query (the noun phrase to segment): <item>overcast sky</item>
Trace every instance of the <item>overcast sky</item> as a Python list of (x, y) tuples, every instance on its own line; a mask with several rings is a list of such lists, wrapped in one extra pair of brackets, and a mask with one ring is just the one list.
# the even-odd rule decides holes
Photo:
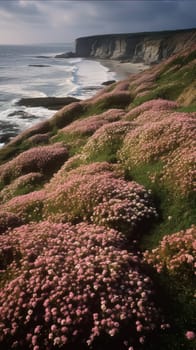
[(196, 27), (196, 0), (169, 0), (156, 0), (152, 1), (146, 0), (129, 1), (117, 0), (102, 0), (98, 1), (92, 0), (86, 1), (80, 0), (76, 1), (56, 0), (0, 0), (0, 44), (50, 43), (53, 42), (73, 42), (76, 37), (99, 34), (133, 32), (188, 28)]

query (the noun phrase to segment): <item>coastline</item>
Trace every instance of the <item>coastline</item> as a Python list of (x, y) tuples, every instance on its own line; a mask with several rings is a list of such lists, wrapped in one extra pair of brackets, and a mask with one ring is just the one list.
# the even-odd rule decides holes
[(118, 60), (102, 59), (95, 59), (98, 61), (104, 66), (108, 68), (108, 69), (116, 74), (116, 80), (123, 80), (129, 77), (130, 75), (139, 73), (150, 68), (150, 65), (146, 65), (143, 63), (142, 63), (122, 62)]
[[(65, 100), (79, 97), (70, 93), (71, 94), (65, 92), (64, 97), (36, 96), (26, 96), (27, 95), (21, 96), (15, 104), (10, 106), (6, 109), (1, 111), (3, 116), (0, 120), (1, 125), (0, 140), (0, 148), (2, 148), (9, 140), (17, 135), (24, 130), (44, 119), (48, 119), (52, 115), (51, 111), (61, 109), (66, 103), (57, 105), (56, 100)], [(88, 86), (88, 79), (84, 93), (88, 90), (92, 97), (96, 92), (93, 84), (94, 78), (96, 81), (96, 75), (98, 75), (99, 83), (99, 91), (105, 87), (100, 85), (105, 82), (113, 79), (117, 81), (128, 79), (130, 75), (138, 73), (150, 67), (141, 63), (122, 62), (118, 60), (86, 58), (87, 61), (93, 61), (98, 63), (107, 74), (105, 74), (105, 78), (99, 74), (98, 68), (92, 71), (92, 85)], [(85, 77), (85, 72), (86, 68), (84, 64), (83, 72), (79, 73)], [(5, 120), (8, 116), (8, 121), (5, 125)], [(83, 99), (88, 99), (88, 95), (87, 97)]]

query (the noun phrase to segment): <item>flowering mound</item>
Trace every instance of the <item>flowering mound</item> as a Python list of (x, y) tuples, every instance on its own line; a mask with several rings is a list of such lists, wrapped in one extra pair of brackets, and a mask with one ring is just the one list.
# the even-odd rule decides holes
[(28, 139), (34, 135), (40, 134), (44, 135), (45, 134), (47, 135), (50, 130), (50, 125), (48, 120), (44, 120), (46, 121), (42, 121), (24, 131), (20, 134), (12, 139), (9, 143), (8, 145), (16, 146), (22, 142), (23, 141), (27, 139)]
[(6, 212), (0, 211), (0, 234), (1, 234), (8, 230), (8, 229), (16, 227), (21, 225), (22, 223), (21, 219), (16, 215), (10, 212)]
[(77, 102), (74, 102), (64, 107), (54, 114), (54, 115), (50, 120), (50, 125), (53, 127), (62, 128), (72, 122), (80, 116), (84, 111), (83, 105)]
[(84, 147), (82, 151), (83, 156), (85, 160), (100, 158), (100, 154), (106, 160), (113, 160), (109, 158), (115, 157), (116, 152), (120, 147), (124, 137), (128, 131), (134, 127), (133, 123), (126, 121), (116, 121), (118, 122), (109, 123), (104, 125), (97, 130), (93, 136), (89, 139), (87, 143)]
[(153, 161), (159, 160), (162, 156), (170, 154), (171, 152), (179, 147), (184, 147), (194, 142), (195, 136), (195, 130), (196, 124), (194, 114), (186, 113), (178, 113), (176, 112), (167, 117), (159, 122), (146, 123), (130, 131), (125, 138), (124, 143), (121, 150), (119, 154), (120, 158), (126, 163), (132, 166)]
[(28, 138), (28, 141), (32, 143), (34, 145), (45, 144), (49, 142), (50, 134), (50, 133), (41, 134), (40, 132), (40, 134), (36, 134)]
[(172, 155), (165, 161), (165, 165), (163, 170), (163, 174), (161, 180), (177, 192), (180, 191), (183, 195), (187, 195), (192, 194), (196, 191), (196, 154), (194, 144), (193, 142), (192, 145), (188, 147), (181, 147), (172, 153)]
[(171, 111), (167, 110), (161, 110), (158, 112), (155, 110), (147, 110), (138, 115), (136, 118), (131, 115), (127, 114), (129, 115), (125, 116), (125, 120), (133, 120), (134, 118), (134, 122), (137, 123), (138, 126), (148, 124), (152, 124), (153, 123), (162, 121), (169, 117), (171, 115)]
[(121, 81), (116, 84), (115, 85), (112, 91), (115, 92), (125, 91), (129, 90), (130, 82), (129, 80), (123, 80), (125, 81)]
[(66, 148), (59, 143), (47, 146), (41, 146), (30, 149), (22, 153), (12, 160), (0, 166), (0, 183), (2, 182), (6, 184), (10, 183), (12, 179), (31, 172), (39, 172), (44, 174), (48, 176), (50, 174), (56, 171), (64, 162), (68, 157), (68, 153)]
[(134, 170), (135, 166), (155, 164), (155, 162), (160, 162), (162, 166), (158, 171), (156, 175), (163, 184), (172, 189), (173, 187), (179, 193), (185, 195), (189, 195), (195, 187), (195, 134), (196, 124), (195, 113), (182, 113), (176, 112), (169, 114), (165, 114), (163, 119), (162, 114), (166, 111), (161, 112), (161, 120), (158, 120), (159, 116), (157, 116), (155, 111), (146, 111), (137, 118), (138, 126), (127, 133), (122, 147), (117, 154), (122, 163), (130, 170)]
[(10, 235), (3, 237), (3, 244), (6, 245), (6, 238), (8, 248), (14, 252), (4, 268), (13, 272), (12, 279), (4, 285), (0, 294), (0, 343), (3, 349), (30, 349), (39, 350), (64, 348), (73, 349), (96, 344), (97, 340), (102, 339), (102, 346), (104, 343), (104, 339), (108, 342), (112, 337), (116, 340), (119, 347), (127, 348), (133, 345), (136, 350), (141, 348), (141, 344), (145, 342), (146, 336), (152, 332), (159, 324), (159, 312), (152, 300), (152, 285), (150, 279), (142, 272), (138, 257), (123, 250), (124, 238), (117, 231), (93, 225), (82, 224), (75, 226), (67, 224), (52, 224), (45, 221), (40, 224), (24, 226), (13, 231)]
[(146, 251), (144, 255), (145, 259), (147, 263), (151, 264), (156, 268), (157, 272), (161, 272), (161, 271), (166, 269), (170, 274), (178, 275), (181, 279), (186, 278), (189, 276), (194, 277), (196, 274), (196, 227), (194, 226), (185, 231), (181, 231), (171, 235), (164, 236), (158, 247), (150, 252), (151, 251)]
[(10, 184), (10, 185), (5, 186), (1, 192), (0, 190), (0, 199), (5, 202), (6, 201), (20, 194), (28, 193), (34, 190), (35, 190), (35, 186), (41, 184), (41, 183), (43, 179), (43, 175), (37, 172), (31, 172), (31, 173), (24, 175), (23, 175), (19, 177)]
[(75, 155), (74, 157), (70, 158), (60, 169), (57, 173), (55, 173), (48, 184), (46, 184), (45, 188), (48, 192), (52, 192), (56, 190), (57, 186), (61, 184), (65, 184), (68, 181), (73, 179), (73, 177), (77, 178), (83, 175), (92, 175), (99, 174), (102, 172), (113, 172), (113, 175), (115, 178), (119, 171), (117, 165), (106, 162), (98, 162), (87, 164), (81, 165), (73, 169), (69, 167), (73, 167), (74, 161), (75, 161), (81, 160), (76, 157)]
[(60, 185), (54, 191), (52, 185), (52, 191), (44, 201), (44, 205), (43, 212), (46, 218), (56, 221), (64, 221), (78, 222), (87, 220), (119, 229), (124, 229), (125, 233), (132, 233), (142, 223), (156, 215), (156, 210), (151, 206), (149, 195), (144, 187), (134, 182), (127, 182), (121, 178), (117, 178), (111, 171), (102, 171), (101, 173), (85, 174), (78, 176), (80, 168), (75, 171), (71, 172), (64, 184)]
[(42, 213), (43, 201), (46, 197), (46, 194), (44, 190), (40, 190), (38, 191), (30, 192), (30, 193), (23, 195), (17, 196), (0, 206), (0, 210), (4, 212), (8, 211), (17, 214), (20, 218), (22, 220), (25, 222), (34, 221), (39, 221), (42, 217)]
[(72, 123), (61, 130), (64, 133), (77, 133), (85, 135), (90, 135), (92, 134), (103, 125), (107, 123), (112, 122), (119, 120), (122, 115), (124, 115), (124, 111), (120, 109), (109, 109), (109, 110), (103, 113), (98, 115), (94, 115), (87, 118), (77, 120)]
[(92, 100), (91, 104), (92, 103), (94, 107), (98, 107), (104, 110), (104, 109), (113, 108), (125, 108), (131, 101), (131, 96), (130, 92), (124, 91), (114, 91), (110, 92), (106, 92), (103, 94), (93, 99)]
[(160, 99), (152, 100), (148, 101), (143, 103), (137, 107), (133, 108), (125, 117), (127, 119), (131, 119), (135, 118), (141, 114), (146, 111), (154, 111), (158, 112), (166, 110), (170, 110), (170, 111), (178, 107), (177, 103), (173, 101), (161, 99), (159, 98)]

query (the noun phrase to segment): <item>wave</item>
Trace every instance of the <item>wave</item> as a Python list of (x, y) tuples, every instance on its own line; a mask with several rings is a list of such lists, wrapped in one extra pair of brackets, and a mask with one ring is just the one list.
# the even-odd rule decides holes
[[(1, 102), (0, 109), (0, 122), (6, 121), (9, 123), (3, 129), (3, 133), (12, 133), (13, 131), (18, 133), (35, 124), (40, 121), (51, 117), (56, 112), (42, 107), (33, 107), (17, 106), (15, 102), (24, 97), (63, 97), (70, 96), (82, 99), (88, 98), (101, 88), (103, 88), (102, 83), (108, 80), (112, 80), (116, 78), (115, 73), (110, 71), (99, 62), (92, 60), (87, 60), (83, 58), (75, 58), (59, 59), (52, 57), (48, 57), (49, 67), (34, 69), (28, 66), (33, 62), (43, 64), (47, 61), (30, 56), (26, 56), (24, 61), (22, 61), (21, 65), (16, 67), (12, 64), (9, 69), (5, 69), (1, 75), (4, 75), (6, 80), (0, 86), (0, 98)], [(3, 143), (0, 137), (0, 144)], [(45, 55), (49, 56), (48, 51)]]

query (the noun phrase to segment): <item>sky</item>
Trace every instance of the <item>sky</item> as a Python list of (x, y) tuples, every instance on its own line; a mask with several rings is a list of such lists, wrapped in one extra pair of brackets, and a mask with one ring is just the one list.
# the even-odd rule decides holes
[(101, 34), (152, 31), (189, 28), (196, 27), (196, 0), (126, 0), (128, 1), (120, 0), (87, 0), (70, 1), (62, 0), (0, 0), (0, 44), (22, 44), (62, 42), (73, 42), (77, 37)]

